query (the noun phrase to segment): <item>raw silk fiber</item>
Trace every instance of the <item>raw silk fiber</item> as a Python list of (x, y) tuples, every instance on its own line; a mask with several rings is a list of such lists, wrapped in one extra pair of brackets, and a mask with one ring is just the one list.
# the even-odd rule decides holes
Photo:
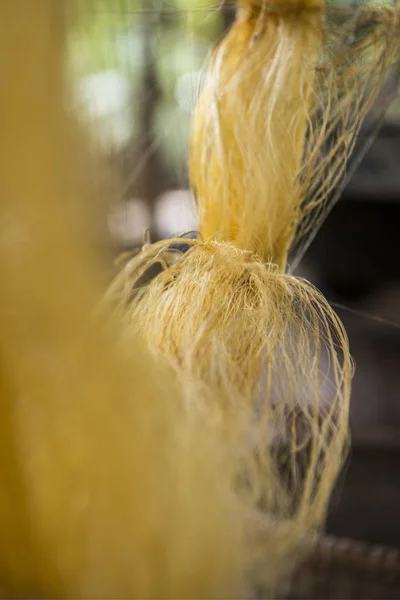
[[(193, 120), (190, 153), (190, 174), (200, 221), (199, 240), (176, 239), (147, 244), (139, 254), (128, 260), (108, 291), (105, 302), (123, 322), (127, 336), (140, 336), (154, 357), (168, 362), (193, 405), (198, 404), (234, 457), (235, 491), (241, 504), (249, 508), (271, 537), (255, 536), (255, 554), (272, 563), (277, 574), (281, 565), (287, 565), (300, 537), (318, 531), (324, 524), (329, 500), (348, 447), (348, 412), (353, 368), (346, 333), (337, 316), (317, 288), (287, 271), (288, 254), (317, 227), (329, 202), (331, 192), (342, 177), (362, 121), (371, 106), (389, 65), (397, 55), (398, 19), (396, 10), (360, 10), (356, 16), (357, 25), (374, 22), (371, 32), (358, 37), (345, 26), (341, 32), (327, 26), (330, 13), (322, 0), (239, 0), (235, 22), (214, 51)], [(332, 42), (343, 39), (351, 40), (347, 55)], [(147, 272), (157, 263), (161, 272), (148, 282)], [(177, 244), (185, 242), (190, 248), (183, 254)], [(276, 565), (271, 555), (270, 543), (274, 543)]]

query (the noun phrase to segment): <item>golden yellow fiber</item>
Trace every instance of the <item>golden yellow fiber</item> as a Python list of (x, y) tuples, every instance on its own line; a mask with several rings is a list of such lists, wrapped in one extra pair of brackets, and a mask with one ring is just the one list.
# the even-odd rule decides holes
[[(297, 216), (299, 191), (297, 178), (302, 162), (306, 128), (310, 110), (310, 96), (315, 76), (315, 66), (322, 41), (322, 16), (323, 0), (314, 0), (310, 7), (302, 2), (242, 2), (243, 8), (227, 36), (222, 40), (214, 54), (205, 90), (200, 100), (194, 120), (191, 147), (191, 178), (198, 202), (201, 233), (205, 239), (213, 238), (222, 241), (231, 241), (243, 249), (257, 252), (263, 259), (278, 264), (283, 271)], [(287, 10), (282, 14), (269, 14), (274, 9), (278, 11), (282, 7)]]
[[(326, 27), (327, 17), (322, 0), (239, 0), (236, 22), (214, 51), (206, 85), (194, 116), (190, 156), (191, 181), (197, 198), (202, 241), (174, 239), (147, 246), (124, 266), (107, 293), (105, 307), (113, 306), (128, 335), (140, 336), (157, 361), (168, 360), (193, 406), (199, 404), (231, 454), (237, 498), (259, 524), (251, 530), (248, 553), (253, 581), (261, 581), (270, 593), (283, 572), (297, 559), (299, 537), (323, 527), (330, 496), (347, 449), (349, 403), (352, 372), (348, 343), (342, 324), (322, 295), (310, 284), (284, 272), (290, 249), (305, 245), (329, 203), (331, 192), (342, 176), (362, 120), (374, 98), (389, 64), (395, 55), (398, 32), (397, 12), (362, 11), (356, 17), (357, 26), (375, 14), (376, 21), (371, 33), (356, 35), (345, 26), (339, 33)], [(162, 272), (147, 284), (148, 269), (157, 262)], [(351, 39), (349, 56), (331, 42)], [(184, 254), (176, 250), (176, 244), (184, 242), (191, 248)]]
[[(289, 247), (303, 242), (325, 210), (330, 194), (342, 177), (362, 122), (370, 108), (389, 66), (398, 56), (398, 13), (396, 9), (359, 9), (337, 27), (330, 24), (335, 21), (329, 11), (323, 21), (324, 0), (241, 0), (237, 20), (213, 54), (205, 88), (194, 118), (190, 159), (191, 182), (197, 198), (201, 233), (205, 239), (230, 240), (243, 249), (255, 251), (266, 261), (274, 262), (283, 270), (286, 264)], [(360, 35), (362, 28), (372, 28), (371, 33)]]
[(162, 363), (152, 363), (136, 338), (121, 343), (121, 329), (114, 321), (107, 333), (94, 326), (91, 313), (100, 293), (100, 268), (77, 223), (84, 216), (71, 201), (71, 189), (84, 204), (87, 195), (73, 175), (80, 167), (73, 124), (64, 113), (63, 48), (66, 4), (60, 0), (2, 0), (0, 7), (0, 68), (5, 84), (0, 99), (0, 332), (0, 597), (53, 598), (215, 598), (244, 596), (245, 559), (243, 541), (244, 514), (232, 492), (232, 473), (225, 449), (193, 405), (185, 410), (185, 399)]
[[(202, 395), (193, 392), (193, 403), (201, 397), (212, 422), (219, 426), (226, 442), (236, 448), (238, 476), (246, 481), (243, 489), (239, 485), (239, 495), (244, 494), (252, 509), (261, 507), (275, 520), (302, 526), (305, 531), (318, 527), (325, 517), (327, 500), (342, 462), (347, 434), (348, 404), (352, 371), (346, 336), (340, 321), (320, 293), (307, 282), (281, 273), (276, 265), (263, 263), (257, 256), (239, 249), (231, 243), (189, 241), (192, 247), (183, 257), (171, 252), (171, 245), (179, 239), (153, 245), (145, 254), (134, 258), (125, 266), (109, 292), (128, 331), (141, 334), (146, 344), (157, 358), (166, 357), (186, 389), (202, 390)], [(151, 284), (134, 289), (143, 272), (156, 261), (165, 269)], [(216, 405), (214, 390), (218, 390), (220, 404)]]
[(345, 175), (348, 161), (353, 151), (362, 124), (373, 104), (391, 66), (400, 59), (399, 50), (400, 30), (399, 7), (383, 7), (350, 9), (341, 13), (331, 8), (326, 13), (323, 50), (318, 67), (310, 107), (308, 131), (301, 170), (297, 177), (300, 182), (298, 202), (299, 211), (291, 251), (294, 257), (291, 268), (296, 267), (330, 211), (333, 193)]

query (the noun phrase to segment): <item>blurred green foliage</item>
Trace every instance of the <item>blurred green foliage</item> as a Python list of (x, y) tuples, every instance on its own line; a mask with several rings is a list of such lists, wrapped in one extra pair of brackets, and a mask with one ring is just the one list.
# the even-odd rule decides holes
[[(125, 120), (126, 126), (131, 128), (130, 134), (132, 138), (141, 134), (141, 104), (147, 100), (144, 85), (145, 71), (151, 69), (155, 76), (160, 93), (154, 117), (155, 136), (160, 140), (160, 149), (169, 167), (180, 170), (185, 161), (190, 115), (190, 107), (196, 96), (198, 77), (213, 43), (223, 31), (223, 21), (221, 12), (215, 9), (216, 0), (89, 0), (78, 0), (78, 14), (69, 38), (69, 57), (75, 79), (79, 81), (97, 73), (118, 72), (129, 84), (131, 91), (129, 102), (130, 119)], [(116, 121), (121, 115), (111, 114), (107, 119)], [(104, 124), (96, 123), (97, 128), (102, 128)], [(91, 96), (87, 102), (94, 102)]]
[[(112, 73), (117, 74), (130, 90), (128, 98), (120, 99), (123, 104), (117, 111), (115, 102), (110, 104), (110, 114), (101, 114), (101, 124), (97, 116), (96, 130), (104, 133), (106, 143), (119, 146), (137, 138), (143, 133), (143, 111), (151, 95), (149, 86), (154, 85), (157, 91), (155, 105), (148, 109), (153, 111), (152, 119), (153, 137), (158, 140), (157, 148), (167, 167), (177, 173), (186, 171), (187, 144), (191, 109), (194, 105), (200, 80), (200, 73), (213, 44), (223, 31), (224, 23), (222, 12), (215, 7), (222, 4), (221, 0), (77, 0), (79, 9), (69, 40), (69, 56), (76, 81), (89, 80), (91, 75)], [(390, 3), (394, 0), (361, 0), (364, 5)], [(339, 6), (353, 6), (353, 0), (330, 0)], [(112, 86), (114, 80), (104, 78), (104, 86)], [(102, 95), (101, 86), (97, 86), (94, 95)], [(88, 104), (95, 102), (96, 98), (89, 94)], [(152, 73), (151, 83), (144, 75)]]

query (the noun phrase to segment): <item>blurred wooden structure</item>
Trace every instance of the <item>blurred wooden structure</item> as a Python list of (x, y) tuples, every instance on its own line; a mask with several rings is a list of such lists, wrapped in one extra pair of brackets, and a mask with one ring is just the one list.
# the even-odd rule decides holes
[(311, 600), (315, 599), (336, 600), (351, 600), (355, 599), (372, 600), (394, 600), (400, 598), (400, 551), (382, 546), (370, 546), (353, 540), (327, 537), (322, 539), (317, 543), (314, 551), (307, 561), (294, 574), (291, 580), (281, 587), (280, 598), (286, 600)]

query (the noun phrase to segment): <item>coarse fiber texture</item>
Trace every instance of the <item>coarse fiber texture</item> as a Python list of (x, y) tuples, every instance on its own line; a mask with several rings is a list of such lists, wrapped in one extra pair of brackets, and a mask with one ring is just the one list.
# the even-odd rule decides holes
[[(257, 252), (264, 260), (273, 262), (284, 268), (296, 218), (297, 200), (299, 194), (297, 177), (301, 168), (307, 123), (309, 118), (311, 95), (318, 53), (322, 45), (322, 1), (318, 1), (313, 10), (300, 7), (299, 3), (271, 2), (260, 5), (248, 3), (249, 8), (241, 10), (231, 29), (215, 50), (204, 91), (200, 99), (193, 122), (190, 161), (191, 180), (197, 197), (201, 231), (205, 239), (212, 237), (222, 241), (232, 241), (243, 249)], [(278, 8), (282, 6), (298, 8), (294, 15), (289, 11), (278, 16), (265, 12), (270, 6)]]
[(399, 59), (399, 8), (359, 8), (343, 13), (318, 0), (303, 2), (299, 0), (242, 0), (236, 21), (215, 49), (205, 76), (205, 85), (194, 116), (190, 152), (190, 176), (198, 206), (201, 233), (204, 238), (235, 242), (240, 248), (257, 252), (263, 259), (277, 264), (283, 271), (286, 267), (289, 249), (299, 253), (320, 226), (329, 209), (333, 193), (342, 180), (360, 128), (379, 91), (390, 66)]
[[(307, 282), (281, 273), (276, 265), (264, 263), (254, 254), (239, 249), (231, 243), (187, 241), (192, 247), (183, 256), (171, 247), (177, 240), (155, 244), (128, 262), (108, 292), (105, 307), (112, 302), (128, 337), (139, 335), (157, 360), (168, 360), (183, 388), (189, 391), (188, 399), (207, 415), (211, 426), (220, 431), (221, 438), (232, 453), (236, 472), (235, 489), (241, 502), (263, 522), (272, 526), (269, 535), (276, 538), (276, 547), (280, 547), (279, 567), (287, 567), (300, 535), (310, 534), (319, 529), (324, 522), (329, 498), (347, 448), (349, 399), (352, 368), (345, 331), (339, 320), (322, 295)], [(159, 264), (161, 272), (149, 285), (140, 285), (144, 273), (154, 264)], [(260, 537), (260, 556), (271, 557), (270, 537)], [(264, 575), (274, 579), (264, 566)]]
[[(191, 403), (199, 406), (234, 458), (235, 494), (256, 517), (269, 536), (255, 535), (254, 556), (264, 557), (278, 579), (296, 557), (299, 537), (323, 528), (332, 490), (348, 448), (348, 420), (352, 367), (346, 332), (329, 304), (312, 285), (286, 272), (289, 252), (305, 245), (329, 207), (332, 191), (341, 180), (362, 121), (369, 110), (390, 65), (397, 55), (398, 11), (361, 11), (354, 16), (357, 26), (372, 19), (373, 27), (362, 31), (347, 25), (340, 32), (329, 29), (329, 13), (322, 0), (239, 0), (235, 23), (213, 52), (205, 86), (194, 115), (190, 153), (190, 173), (200, 219), (200, 240), (176, 239), (147, 244), (139, 254), (128, 260), (108, 291), (101, 314), (112, 305), (128, 336), (140, 337), (157, 361), (167, 360)], [(264, 574), (273, 588), (273, 576), (254, 559), (254, 582)], [(334, 40), (345, 40), (349, 55), (335, 45)], [(190, 247), (186, 254), (176, 250), (183, 242)], [(156, 264), (160, 274), (149, 280), (149, 274)], [(275, 551), (275, 564), (271, 554), (271, 543)]]

